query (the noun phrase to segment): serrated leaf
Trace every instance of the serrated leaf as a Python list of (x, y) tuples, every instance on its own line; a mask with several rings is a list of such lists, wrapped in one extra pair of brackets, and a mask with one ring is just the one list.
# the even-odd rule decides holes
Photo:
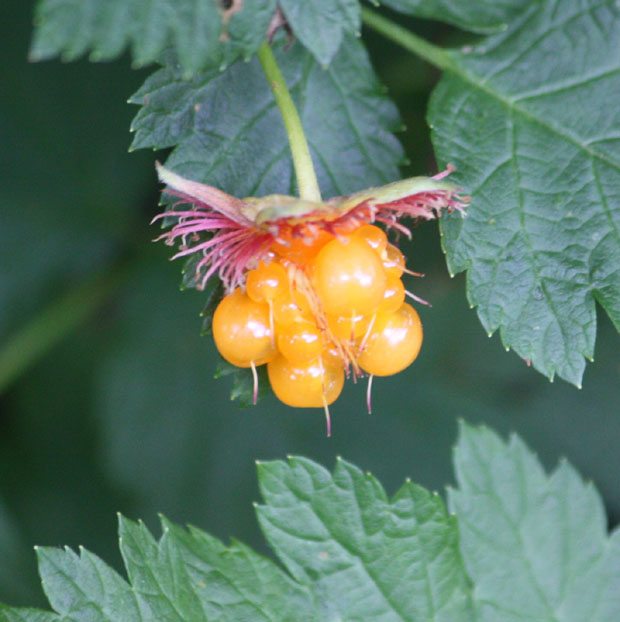
[(185, 74), (210, 68), (225, 67), (241, 56), (248, 57), (256, 51), (262, 42), (276, 5), (275, 0), (254, 0), (250, 2), (233, 2), (229, 8), (217, 0), (41, 0), (36, 8), (35, 29), (30, 55), (32, 60), (43, 60), (59, 55), (65, 60), (74, 60), (91, 50), (91, 60), (108, 60), (118, 56), (130, 45), (135, 64), (140, 66), (156, 61), (167, 47), (173, 47)]
[(454, 457), (458, 488), (449, 492), (449, 505), (458, 517), (462, 552), (468, 572), (476, 587), (475, 595), (481, 620), (510, 622), (523, 619), (554, 622), (609, 622), (620, 619), (620, 568), (619, 531), (611, 538), (606, 538), (606, 518), (600, 498), (592, 483), (585, 483), (568, 463), (562, 462), (551, 476), (546, 475), (536, 457), (516, 435), (507, 444), (487, 428), (474, 428), (463, 424)]
[(161, 517), (163, 535), (157, 541), (143, 524), (120, 517), (119, 542), (129, 582), (85, 550), (42, 548), (37, 550), (44, 589), (56, 613), (0, 606), (0, 622), (53, 622), (60, 619), (75, 622), (140, 622), (150, 620), (205, 622), (213, 620), (292, 621), (352, 620), (373, 622), (430, 620), (454, 622), (530, 620), (540, 622), (615, 622), (620, 615), (620, 530), (607, 540), (603, 508), (593, 485), (584, 483), (571, 467), (564, 463), (548, 478), (531, 452), (514, 436), (507, 445), (486, 428), (463, 427), (454, 458), (459, 489), (449, 491), (450, 503), (458, 514), (448, 516), (441, 498), (407, 481), (391, 500), (374, 477), (341, 460), (332, 474), (305, 457), (259, 464), (259, 481), (265, 504), (256, 508), (263, 531), (292, 576), (237, 541), (228, 546), (196, 528), (184, 529)]
[(313, 599), (307, 589), (297, 585), (270, 561), (237, 542), (228, 548), (216, 539), (193, 527), (189, 532), (162, 518), (163, 535), (159, 541), (155, 540), (143, 524), (136, 524), (121, 517), (120, 522), (121, 549), (130, 580), (140, 600), (160, 619), (205, 620), (252, 620), (268, 622), (273, 619), (315, 621)]
[[(170, 65), (152, 75), (130, 101), (142, 105), (132, 125), (135, 136), (131, 148), (175, 148), (166, 163), (167, 167), (188, 178), (215, 186), (240, 197), (278, 193), (295, 194), (296, 185), (288, 143), (281, 117), (257, 59), (249, 63), (237, 63), (224, 74), (217, 72), (199, 74), (191, 80), (183, 80), (179, 69)], [(397, 109), (384, 94), (361, 43), (353, 38), (346, 38), (328, 70), (323, 70), (311, 55), (298, 44), (284, 52), (282, 41), (275, 46), (276, 57), (297, 105), (310, 146), (322, 191), (326, 197), (345, 194), (374, 185), (381, 185), (397, 178), (402, 149), (391, 132), (399, 125)]]
[(407, 481), (390, 501), (377, 479), (340, 459), (332, 475), (313, 461), (295, 457), (287, 463), (279, 461), (259, 464), (259, 481), (265, 504), (256, 508), (262, 530), (279, 557), (294, 577), (302, 584), (312, 586), (324, 604), (326, 619), (389, 621), (394, 620), (471, 620), (467, 583), (458, 551), (456, 522), (447, 515), (441, 498)]
[(279, 4), (295, 36), (315, 57), (322, 66), (328, 66), (341, 44), (345, 34), (359, 35), (361, 23), (359, 0), (306, 0), (302, 2), (295, 0), (280, 0)]
[(495, 0), (491, 2), (483, 0), (377, 0), (382, 4), (395, 10), (412, 16), (435, 19), (449, 23), (461, 28), (477, 32), (486, 32), (500, 29), (515, 16), (526, 8), (529, 3), (525, 0)]
[(135, 595), (127, 584), (118, 574), (92, 553), (80, 548), (79, 556), (69, 548), (59, 549), (48, 547), (37, 548), (40, 575), (44, 591), (53, 609), (67, 620), (85, 620), (107, 622), (132, 622), (141, 618)]
[(616, 326), (620, 327), (620, 116), (615, 102), (620, 101), (620, 7), (613, 1), (545, 1), (533, 4), (506, 32), (489, 38), (469, 52), (451, 52), (452, 70), (448, 70), (433, 95), (429, 114), (435, 148), (440, 159), (455, 164), (459, 172), (453, 177), (473, 195), (467, 219), (444, 218), (442, 228), (450, 272), (468, 271), (468, 295), (488, 333), (499, 328), (503, 342), (549, 378), (555, 374), (579, 386), (585, 365), (584, 358), (592, 358), (596, 331), (595, 299), (606, 309)]

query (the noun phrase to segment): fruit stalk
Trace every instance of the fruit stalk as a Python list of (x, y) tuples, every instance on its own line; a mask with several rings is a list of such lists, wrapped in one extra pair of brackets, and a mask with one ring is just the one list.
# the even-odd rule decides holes
[(259, 49), (257, 55), (268, 81), (281, 114), (291, 149), (300, 198), (310, 201), (321, 202), (321, 195), (309, 148), (297, 110), (269, 44), (266, 40)]

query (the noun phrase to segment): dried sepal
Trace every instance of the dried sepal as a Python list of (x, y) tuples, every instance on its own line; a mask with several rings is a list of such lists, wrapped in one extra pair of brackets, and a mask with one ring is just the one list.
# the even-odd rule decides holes
[[(172, 209), (155, 217), (154, 221), (166, 218), (178, 218), (178, 222), (167, 232), (160, 236), (169, 245), (179, 244), (178, 251), (172, 259), (195, 253), (203, 254), (196, 266), (196, 287), (203, 290), (208, 279), (217, 273), (228, 293), (244, 282), (245, 274), (269, 254), (271, 248), (275, 246), (281, 249), (296, 243), (312, 246), (323, 233), (335, 236), (346, 235), (364, 224), (379, 222), (409, 236), (409, 229), (399, 221), (403, 218), (430, 220), (438, 217), (442, 211), (463, 211), (468, 198), (461, 195), (459, 188), (443, 179), (453, 169), (449, 169), (434, 177), (414, 177), (318, 203), (284, 195), (272, 195), (239, 199), (214, 187), (186, 179), (156, 163), (159, 179), (166, 184), (165, 192), (181, 199)], [(176, 210), (177, 205), (185, 203), (192, 205), (190, 209)]]

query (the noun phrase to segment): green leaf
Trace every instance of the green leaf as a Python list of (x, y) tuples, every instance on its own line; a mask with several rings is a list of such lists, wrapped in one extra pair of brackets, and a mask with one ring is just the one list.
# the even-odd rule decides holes
[(449, 23), (461, 28), (477, 32), (487, 32), (500, 29), (515, 16), (526, 8), (528, 4), (527, 0), (495, 0), (491, 2), (483, 0), (377, 0), (382, 4), (402, 13), (418, 17), (435, 19)]
[(34, 36), (30, 53), (31, 60), (43, 60), (59, 55), (65, 60), (75, 60), (90, 50), (92, 60), (108, 60), (118, 56), (130, 45), (135, 65), (141, 66), (156, 61), (165, 49), (171, 46), (176, 50), (182, 70), (189, 75), (197, 71), (217, 67), (224, 68), (241, 56), (248, 57), (255, 52), (263, 41), (276, 4), (275, 0), (255, 0), (243, 3), (235, 1), (227, 10), (219, 0), (40, 0), (36, 10)]
[[(165, 165), (185, 177), (219, 187), (239, 197), (276, 193), (295, 194), (296, 183), (287, 139), (281, 117), (259, 63), (255, 59), (249, 63), (237, 63), (225, 73), (213, 72), (200, 74), (189, 80), (184, 80), (180, 69), (170, 65), (152, 75), (130, 101), (142, 105), (132, 125), (135, 136), (131, 148), (156, 148), (175, 147)], [(275, 53), (298, 108), (309, 143), (322, 190), (326, 197), (392, 181), (398, 177), (398, 164), (402, 157), (402, 149), (391, 132), (400, 125), (396, 108), (385, 95), (373, 71), (363, 46), (357, 39), (346, 38), (328, 70), (322, 69), (313, 57), (298, 44), (284, 52), (282, 42), (276, 45)]]
[(550, 477), (546, 475), (536, 457), (515, 434), (506, 444), (487, 428), (475, 428), (462, 424), (458, 443), (453, 454), (459, 489), (449, 491), (449, 505), (458, 517), (462, 552), (469, 575), (476, 586), (475, 593), (480, 620), (509, 622), (523, 619), (554, 622), (609, 622), (620, 619), (620, 531), (607, 539), (605, 513), (599, 495), (591, 483), (585, 483), (567, 462), (562, 462)]
[(266, 504), (257, 508), (260, 525), (267, 539), (293, 576), (302, 584), (311, 586), (324, 604), (325, 619), (369, 620), (387, 622), (393, 620), (471, 620), (471, 614), (467, 583), (458, 550), (457, 527), (453, 517), (448, 517), (441, 498), (407, 481), (390, 501), (376, 478), (339, 459), (333, 475), (312, 461), (302, 458), (290, 458), (288, 464), (280, 461), (259, 464), (259, 483)]
[(58, 614), (71, 620), (130, 622), (141, 619), (139, 605), (133, 592), (124, 580), (119, 575), (96, 556), (81, 547), (79, 556), (69, 548), (61, 549), (46, 547), (37, 547), (40, 574), (44, 591), (52, 607)]
[(0, 622), (140, 622), (150, 620), (205, 622), (212, 620), (318, 622), (324, 620), (482, 622), (529, 620), (540, 622), (611, 622), (620, 619), (620, 530), (607, 539), (604, 513), (597, 491), (564, 462), (549, 478), (534, 456), (515, 435), (507, 444), (487, 429), (463, 425), (454, 455), (459, 489), (449, 491), (450, 506), (457, 513), (449, 516), (440, 497), (407, 481), (390, 500), (376, 478), (339, 459), (333, 474), (304, 457), (258, 464), (259, 481), (265, 504), (256, 508), (263, 532), (290, 574), (235, 540), (229, 547), (195, 527), (182, 528), (161, 517), (162, 535), (157, 541), (143, 524), (119, 517), (119, 543), (128, 577), (128, 582), (91, 553), (81, 549), (78, 555), (69, 549), (37, 548), (43, 588), (55, 613), (0, 606)]
[(156, 619), (167, 620), (253, 620), (259, 621), (280, 620), (315, 620), (313, 599), (307, 589), (297, 585), (270, 561), (260, 556), (241, 544), (234, 543), (228, 548), (214, 538), (195, 528), (186, 531), (162, 518), (163, 535), (157, 542), (142, 523), (137, 524), (121, 517), (119, 530), (122, 553), (129, 577), (141, 605), (154, 613)]
[[(241, 408), (247, 408), (254, 405), (254, 379), (251, 369), (238, 367), (221, 358), (218, 362), (214, 376), (217, 379), (229, 376), (232, 376), (232, 386), (230, 396), (231, 401), (236, 401)], [(261, 365), (256, 368), (258, 383), (257, 402), (272, 393), (267, 373), (266, 365)]]
[(580, 386), (586, 358), (592, 358), (596, 331), (595, 299), (606, 309), (615, 325), (620, 329), (620, 117), (613, 102), (620, 101), (620, 6), (615, 2), (544, 1), (533, 5), (503, 33), (487, 39), (473, 49), (450, 53), (451, 66), (432, 96), (429, 117), (438, 159), (455, 164), (459, 172), (453, 176), (473, 195), (467, 218), (449, 218), (442, 220), (443, 240), (451, 273), (468, 270), (468, 297), (489, 334), (499, 328), (502, 341), (551, 379), (555, 374)]
[(54, 613), (27, 608), (16, 608), (10, 607), (0, 604), (0, 622), (56, 622), (60, 620)]
[(280, 0), (280, 6), (295, 36), (315, 57), (320, 64), (327, 67), (338, 50), (345, 34), (359, 35), (361, 23), (359, 0), (306, 0), (302, 2), (295, 0)]

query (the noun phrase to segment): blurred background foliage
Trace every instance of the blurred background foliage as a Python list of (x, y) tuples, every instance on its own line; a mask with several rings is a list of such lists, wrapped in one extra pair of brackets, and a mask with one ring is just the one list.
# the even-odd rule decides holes
[[(337, 454), (376, 474), (390, 492), (407, 476), (439, 492), (451, 481), (450, 452), (458, 418), (485, 423), (504, 433), (516, 429), (550, 468), (564, 455), (603, 492), (612, 524), (620, 520), (619, 441), (620, 338), (604, 315), (600, 313), (595, 362), (588, 367), (582, 391), (560, 381), (552, 384), (503, 349), (497, 336), (489, 340), (466, 301), (464, 277), (448, 278), (435, 222), (418, 227), (405, 251), (411, 267), (426, 273), (426, 279), (408, 283), (411, 290), (432, 302), (433, 309), (420, 308), (426, 340), (417, 363), (396, 377), (374, 381), (372, 416), (365, 413), (365, 386), (350, 384), (332, 409), (334, 435), (326, 439), (322, 411), (286, 409), (272, 397), (245, 411), (229, 401), (229, 379), (213, 380), (217, 357), (209, 338), (198, 337), (203, 296), (195, 291), (178, 292), (181, 265), (168, 263), (169, 248), (149, 242), (157, 231), (147, 225), (157, 208), (158, 190), (151, 152), (127, 153), (129, 123), (136, 110), (125, 102), (150, 72), (132, 70), (127, 59), (107, 64), (27, 63), (33, 3), (5, 1), (0, 8), (0, 34), (4, 50), (0, 71), (0, 232), (0, 369), (8, 381), (0, 387), (0, 600), (14, 604), (42, 604), (32, 545), (82, 545), (119, 567), (115, 512), (142, 519), (154, 529), (157, 511), (180, 523), (193, 523), (224, 539), (234, 536), (266, 553), (250, 504), (258, 498), (254, 461), (301, 453), (331, 467)], [(376, 68), (398, 105), (408, 129), (401, 137), (412, 164), (404, 174), (425, 174), (435, 169), (424, 117), (427, 97), (438, 76), (430, 67), (370, 33), (364, 33)], [(408, 22), (421, 35), (447, 45), (461, 35), (434, 22)]]

